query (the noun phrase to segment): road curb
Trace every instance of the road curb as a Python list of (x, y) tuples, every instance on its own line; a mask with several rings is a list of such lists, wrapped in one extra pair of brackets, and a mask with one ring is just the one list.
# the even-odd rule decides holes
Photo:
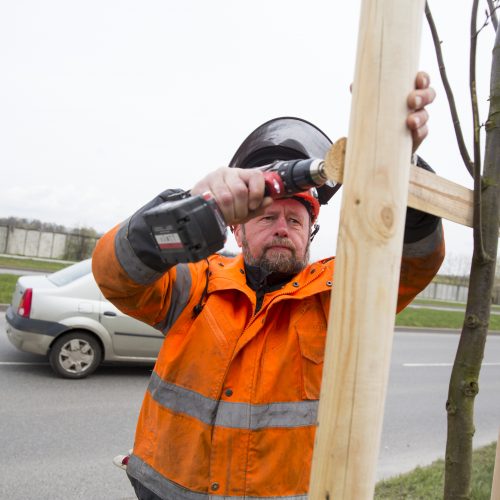
[[(435, 333), (456, 334), (460, 334), (462, 329), (438, 328), (414, 327), (396, 326), (395, 329), (396, 332), (408, 332)], [(488, 335), (500, 335), (500, 331), (488, 331)]]
[(5, 312), (9, 306), (9, 304), (0, 304), (0, 312)]

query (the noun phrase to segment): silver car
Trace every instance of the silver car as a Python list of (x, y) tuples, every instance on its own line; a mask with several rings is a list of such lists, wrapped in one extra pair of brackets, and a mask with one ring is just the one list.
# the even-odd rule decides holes
[(51, 274), (34, 276), (21, 276), (17, 282), (12, 302), (6, 313), (7, 327), (7, 336), (14, 346), (23, 351), (47, 356), (54, 371), (60, 376), (73, 379), (87, 377), (103, 362), (119, 362), (149, 364), (154, 363), (164, 337), (159, 331), (122, 313), (103, 297), (93, 277), (91, 270), (91, 260), (88, 259)]

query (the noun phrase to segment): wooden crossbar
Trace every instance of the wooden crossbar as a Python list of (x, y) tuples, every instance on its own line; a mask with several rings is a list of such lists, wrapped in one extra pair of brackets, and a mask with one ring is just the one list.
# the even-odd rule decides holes
[[(408, 198), (408, 206), (443, 218), (465, 226), (472, 227), (473, 219), (473, 191), (461, 185), (411, 164)], [(345, 155), (347, 143), (347, 138), (340, 138), (332, 146), (325, 159), (325, 172), (329, 179), (337, 183), (342, 183), (344, 176)]]

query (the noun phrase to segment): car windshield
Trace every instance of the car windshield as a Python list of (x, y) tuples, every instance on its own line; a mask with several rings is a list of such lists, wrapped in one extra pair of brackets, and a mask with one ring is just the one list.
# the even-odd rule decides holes
[(91, 259), (87, 259), (63, 269), (53, 273), (47, 276), (50, 281), (57, 286), (62, 286), (67, 284), (91, 272)]

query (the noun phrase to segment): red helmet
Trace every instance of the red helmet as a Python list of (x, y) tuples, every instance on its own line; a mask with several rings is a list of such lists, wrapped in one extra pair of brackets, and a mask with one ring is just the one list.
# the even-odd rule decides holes
[[(242, 143), (229, 163), (229, 167), (252, 168), (269, 164), (277, 160), (289, 160), (315, 158), (324, 158), (332, 143), (326, 134), (314, 125), (303, 119), (292, 117), (279, 117), (266, 122), (254, 130)], [(340, 186), (327, 181), (322, 187), (293, 195), (298, 201), (306, 203), (313, 223), (319, 216), (320, 204), (326, 204)]]
[(317, 196), (316, 189), (311, 189), (311, 190), (295, 194), (291, 197), (302, 203), (306, 202), (305, 203), (311, 218), (312, 224), (316, 221), (319, 215), (320, 208), (320, 204)]

